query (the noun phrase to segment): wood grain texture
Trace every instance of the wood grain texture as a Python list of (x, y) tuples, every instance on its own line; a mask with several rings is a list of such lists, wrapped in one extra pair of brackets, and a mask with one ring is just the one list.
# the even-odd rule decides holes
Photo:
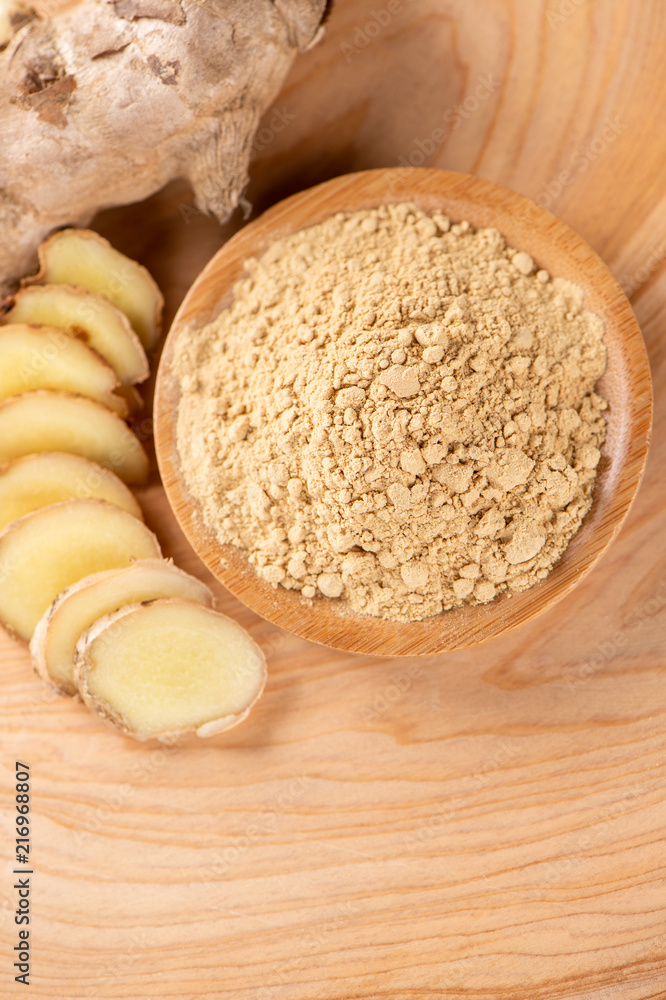
[[(358, 172), (334, 179), (283, 201), (239, 232), (217, 253), (191, 287), (174, 320), (161, 356), (154, 405), (156, 450), (162, 481), (171, 505), (190, 543), (214, 575), (237, 597), (269, 621), (304, 638), (350, 652), (398, 656), (431, 655), (465, 649), (497, 637), (542, 613), (564, 597), (590, 570), (619, 531), (643, 475), (651, 427), (651, 387), (649, 365), (640, 330), (624, 293), (600, 258), (570, 228), (535, 203), (508, 189), (459, 173), (408, 167)], [(180, 402), (180, 387), (172, 369), (174, 353), (182, 333), (210, 322), (232, 301), (234, 284), (245, 274), (244, 261), (260, 255), (275, 241), (342, 211), (355, 211), (408, 200), (429, 212), (441, 211), (458, 221), (465, 219), (477, 228), (494, 226), (512, 246), (529, 252), (538, 265), (558, 277), (576, 281), (584, 288), (586, 306), (604, 318), (607, 367), (597, 387), (608, 402), (606, 435), (591, 509), (577, 534), (546, 580), (520, 594), (507, 593), (487, 605), (465, 606), (419, 622), (401, 623), (355, 614), (336, 601), (303, 598), (298, 592), (275, 588), (259, 577), (244, 554), (232, 546), (220, 544), (202, 516), (200, 505), (189, 493), (180, 466), (175, 424)]]
[[(418, 660), (361, 657), (317, 647), (267, 624), (215, 584), (221, 608), (247, 626), (269, 655), (269, 682), (264, 697), (244, 726), (208, 742), (165, 751), (135, 744), (100, 726), (80, 705), (48, 694), (31, 672), (24, 651), (2, 643), (0, 754), (2, 875), (0, 882), (1, 996), (187, 1000), (662, 1000), (666, 994), (665, 782), (666, 720), (666, 506), (662, 476), (666, 461), (666, 131), (663, 127), (666, 9), (660, 1), (408, 0), (364, 47), (355, 47), (383, 0), (337, 0), (324, 43), (300, 59), (264, 126), (268, 131), (255, 159), (250, 195), (258, 210), (295, 191), (346, 171), (408, 163), (439, 127), (447, 130), (420, 164), (466, 171), (514, 188), (556, 212), (597, 250), (629, 294), (648, 346), (655, 393), (655, 430), (645, 477), (622, 532), (593, 571), (551, 613), (477, 649)], [(170, 317), (207, 258), (243, 223), (240, 215), (222, 230), (193, 211), (186, 188), (175, 185), (143, 206), (104, 214), (95, 227), (152, 268), (165, 292)], [(13, 761), (26, 757), (33, 771), (33, 984), (28, 991), (11, 980), (15, 898), (10, 871)], [(163, 546), (183, 566), (212, 581), (177, 528), (156, 479), (140, 497)], [(482, 76), (492, 93), (477, 97)]]

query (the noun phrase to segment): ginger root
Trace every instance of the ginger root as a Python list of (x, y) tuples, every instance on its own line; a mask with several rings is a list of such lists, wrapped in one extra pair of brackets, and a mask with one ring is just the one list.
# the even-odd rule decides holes
[(36, 246), (56, 227), (88, 224), (99, 208), (141, 201), (175, 178), (184, 177), (191, 183), (198, 209), (224, 221), (239, 202), (245, 185), (253, 138), (261, 115), (276, 95), (297, 51), (306, 49), (316, 38), (327, 0), (162, 0), (84, 0), (45, 19), (33, 19), (19, 29), (0, 53), (0, 132), (3, 146), (0, 171), (0, 293), (13, 289), (16, 279), (34, 269)]

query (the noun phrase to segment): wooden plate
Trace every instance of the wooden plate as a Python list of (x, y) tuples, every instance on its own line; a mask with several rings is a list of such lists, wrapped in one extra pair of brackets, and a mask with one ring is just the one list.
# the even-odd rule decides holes
[[(628, 300), (604, 263), (578, 234), (535, 203), (507, 188), (467, 175), (433, 169), (397, 168), (368, 171), (339, 177), (282, 201), (238, 233), (215, 255), (191, 287), (174, 320), (159, 366), (155, 403), (155, 433), (158, 462), (169, 501), (190, 543), (215, 576), (237, 597), (269, 621), (310, 640), (347, 651), (384, 655), (431, 655), (470, 647), (505, 633), (540, 614), (562, 598), (588, 573), (618, 532), (638, 488), (646, 461), (651, 422), (651, 381), (644, 343)], [(607, 430), (591, 511), (547, 579), (521, 594), (504, 594), (487, 605), (461, 607), (420, 622), (403, 624), (351, 613), (336, 601), (323, 598), (307, 601), (297, 592), (273, 587), (258, 577), (241, 550), (221, 544), (203, 521), (198, 503), (189, 493), (181, 474), (174, 435), (180, 389), (171, 369), (174, 346), (185, 326), (206, 324), (230, 304), (233, 284), (243, 275), (245, 259), (262, 254), (272, 241), (318, 222), (338, 211), (353, 211), (399, 201), (412, 201), (426, 211), (441, 210), (455, 220), (468, 220), (474, 227), (497, 227), (511, 246), (526, 251), (554, 276), (574, 280), (584, 288), (586, 307), (602, 316), (606, 326), (607, 368), (598, 388), (608, 401)]]

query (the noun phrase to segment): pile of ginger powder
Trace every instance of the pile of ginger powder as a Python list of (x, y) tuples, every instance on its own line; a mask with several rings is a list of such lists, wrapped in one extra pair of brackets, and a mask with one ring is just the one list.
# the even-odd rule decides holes
[(306, 598), (336, 598), (353, 611), (400, 621), (418, 620), (466, 603), (486, 603), (503, 591), (520, 592), (546, 577), (589, 511), (605, 428), (605, 402), (594, 390), (606, 363), (603, 320), (583, 308), (583, 289), (536, 268), (529, 254), (509, 248), (499, 232), (426, 214), (411, 204), (397, 204), (333, 217), (272, 244), (261, 258), (246, 261), (247, 276), (235, 285), (233, 304), (205, 328), (184, 330), (177, 343), (174, 369), (181, 388), (176, 442), (187, 485), (220, 541), (242, 548), (260, 576), (275, 586), (298, 590)]

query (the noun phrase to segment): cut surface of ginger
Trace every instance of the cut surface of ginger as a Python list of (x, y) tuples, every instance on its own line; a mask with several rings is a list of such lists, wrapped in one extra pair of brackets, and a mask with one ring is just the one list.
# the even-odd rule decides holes
[(161, 600), (145, 605), (131, 605), (101, 619), (79, 640), (76, 653), (75, 675), (78, 691), (86, 704), (112, 722), (127, 734), (139, 739), (165, 739), (190, 732), (202, 737), (213, 735), (241, 722), (262, 692), (266, 677), (266, 664), (264, 654), (241, 626), (222, 615), (200, 605), (178, 600)]
[(84, 288), (63, 284), (28, 285), (18, 291), (12, 301), (12, 306), (2, 319), (3, 323), (18, 323), (54, 326), (81, 340), (94, 350), (112, 367), (122, 385), (129, 385), (141, 382), (149, 376), (149, 363), (143, 346), (124, 313), (101, 295)]
[(5, 46), (16, 32), (35, 16), (33, 12), (20, 0), (1, 0), (0, 5), (0, 49)]
[(121, 508), (141, 520), (143, 516), (139, 504), (127, 486), (109, 470), (80, 456), (56, 452), (42, 452), (19, 458), (0, 469), (0, 532), (12, 521), (42, 507), (72, 499), (101, 499)]
[(97, 620), (127, 605), (168, 598), (180, 598), (212, 608), (213, 594), (202, 582), (179, 569), (166, 560), (141, 560), (125, 568), (94, 574), (79, 581), (60, 594), (42, 617), (35, 630), (30, 647), (35, 667), (42, 678), (63, 693), (75, 695), (76, 690), (73, 673), (76, 646), (79, 639)]
[(0, 622), (13, 634), (28, 642), (38, 622), (57, 595), (77, 581), (93, 573), (129, 565), (136, 559), (159, 558), (161, 554), (157, 539), (145, 525), (127, 512), (102, 500), (72, 500), (39, 509), (11, 523), (0, 536)]
[(107, 299), (124, 313), (146, 349), (154, 348), (160, 336), (163, 298), (157, 285), (146, 268), (118, 251), (105, 239), (93, 231), (73, 228), (56, 231), (38, 249), (40, 270), (36, 278), (28, 280), (44, 283), (78, 285), (96, 292)]
[(129, 410), (127, 400), (113, 393), (120, 385), (114, 370), (97, 354), (81, 341), (54, 327), (14, 324), (0, 327), (0, 402), (7, 398), (34, 390), (48, 389), (91, 397), (125, 418)]
[(149, 463), (145, 450), (136, 436), (120, 418), (101, 404), (85, 397), (44, 390), (40, 390), (11, 398), (0, 403), (0, 464), (32, 453), (60, 451), (80, 455), (112, 470), (126, 483), (142, 483), (147, 478)]

